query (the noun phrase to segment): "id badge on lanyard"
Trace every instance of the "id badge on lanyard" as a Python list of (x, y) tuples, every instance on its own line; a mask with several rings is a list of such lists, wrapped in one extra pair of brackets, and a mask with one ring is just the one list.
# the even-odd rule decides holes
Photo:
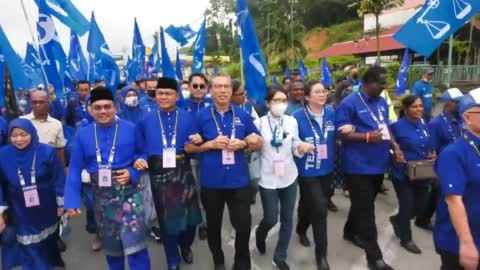
[(101, 153), (100, 147), (99, 147), (97, 134), (96, 127), (96, 123), (94, 126), (95, 137), (96, 149), (96, 157), (98, 165), (98, 183), (99, 187), (111, 187), (112, 185), (112, 166), (114, 158), (115, 152), (115, 146), (117, 137), (118, 129), (118, 123), (116, 123), (114, 137), (108, 160), (108, 165), (104, 165), (102, 164)]
[(164, 147), (162, 155), (162, 167), (165, 168), (176, 168), (176, 133), (177, 131), (179, 114), (178, 110), (174, 113), (176, 114), (175, 119), (175, 126), (174, 128), (170, 147), (168, 147), (168, 144), (164, 127), (161, 117), (160, 113), (161, 112), (157, 111), (161, 133), (163, 147)]
[(112, 185), (112, 171), (111, 166), (107, 165), (99, 165), (98, 178), (98, 183), (99, 187), (111, 187)]
[(284, 160), (276, 159), (278, 160), (274, 160), (274, 172), (275, 176), (280, 177), (286, 176), (285, 175), (285, 173), (286, 169), (285, 162)]
[(163, 149), (163, 153), (162, 157), (163, 161), (162, 164), (163, 164), (163, 168), (176, 168), (176, 149), (172, 147), (168, 148)]
[(36, 185), (30, 185), (32, 186), (24, 187), (23, 189), (23, 193), (26, 207), (28, 208), (38, 206), (40, 205), (39, 197)]

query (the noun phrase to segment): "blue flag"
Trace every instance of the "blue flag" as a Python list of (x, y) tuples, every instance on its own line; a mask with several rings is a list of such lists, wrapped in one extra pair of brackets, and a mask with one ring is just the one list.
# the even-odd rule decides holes
[(330, 87), (332, 83), (332, 77), (328, 67), (328, 64), (326, 59), (325, 56), (322, 60), (322, 76), (321, 83), (326, 87)]
[(63, 97), (63, 79), (66, 68), (66, 55), (62, 47), (56, 31), (54, 23), (49, 13), (49, 9), (44, 4), (39, 4), (39, 17), (37, 25), (38, 37), (39, 43), (40, 61), (46, 76), (45, 81), (45, 87), (49, 84), (53, 85), (57, 97)]
[(138, 25), (136, 18), (135, 17), (134, 26), (134, 32), (132, 46), (132, 60), (130, 68), (130, 73), (129, 71), (130, 78), (127, 78), (128, 81), (138, 80), (146, 76), (145, 67), (145, 47)]
[(291, 74), (291, 72), (288, 66), (287, 67), (284, 73), (284, 78), (290, 78)]
[(158, 73), (160, 69), (160, 67), (158, 41), (155, 41), (155, 42), (151, 50), (151, 52), (148, 58), (148, 76), (150, 76), (154, 73)]
[(162, 62), (162, 76), (174, 79), (176, 79), (176, 76), (175, 71), (169, 56), (168, 53), (165, 42), (164, 31), (162, 27), (160, 29), (160, 33)]
[(204, 20), (198, 32), (196, 39), (194, 43), (193, 55), (192, 72), (195, 73), (201, 73), (203, 72), (204, 62), (204, 56), (207, 42), (206, 31), (206, 20)]
[(70, 49), (68, 57), (67, 66), (67, 71), (70, 76), (71, 80), (75, 81), (86, 80), (88, 75), (88, 64), (85, 57), (84, 53), (83, 53), (79, 39), (76, 33), (71, 29), (70, 40)]
[(128, 57), (124, 68), (124, 72), (126, 80), (129, 81), (128, 79), (130, 75), (129, 72), (130, 74), (131, 59), (129, 55)]
[(272, 85), (276, 87), (280, 86), (279, 85), (278, 78), (277, 80), (277, 76), (275, 73), (272, 77)]
[(171, 25), (165, 29), (165, 32), (177, 42), (182, 46), (185, 46), (188, 42), (189, 39), (193, 37), (196, 33), (197, 32), (193, 31), (189, 25), (182, 26), (176, 27), (172, 25)]
[(176, 77), (177, 81), (183, 81), (182, 63), (180, 59), (179, 52), (177, 49), (176, 58), (176, 69), (175, 67), (176, 73)]
[[(15, 90), (17, 90), (21, 88), (26, 89), (29, 87), (27, 83), (28, 81), (23, 71), (22, 63), (22, 59), (16, 54), (3, 30), (3, 29), (0, 25), (0, 50), (3, 54), (3, 59), (4, 63), (8, 66)], [(1, 71), (4, 72), (4, 70)]]
[(41, 6), (45, 7), (47, 13), (54, 16), (67, 26), (80, 35), (84, 34), (88, 31), (90, 26), (88, 21), (78, 9), (74, 5), (70, 0), (35, 0), (35, 2), (40, 9)]
[(238, 0), (237, 3), (238, 12), (237, 17), (240, 48), (241, 48), (242, 52), (243, 67), (245, 72), (245, 80), (246, 88), (248, 92), (248, 96), (254, 100), (259, 104), (263, 103), (267, 92), (266, 78), (267, 74), (266, 67), (260, 48), (257, 36), (255, 32), (255, 28), (253, 20), (249, 13), (247, 2), (247, 0)]
[[(427, 57), (429, 57), (440, 44), (448, 37), (460, 28), (463, 24), (480, 11), (480, 1), (476, 0), (427, 0), (424, 6), (392, 37), (407, 47)], [(420, 42), (418, 37), (421, 37)]]
[(0, 108), (1, 110), (4, 106), (5, 102), (4, 80), (5, 70), (5, 58), (2, 52), (1, 47), (1, 43), (0, 46)]
[(409, 49), (407, 48), (406, 47), (405, 51), (396, 82), (395, 88), (397, 97), (402, 95), (405, 94), (407, 87), (407, 79), (410, 62)]
[(115, 90), (120, 80), (120, 72), (115, 60), (110, 50), (108, 45), (105, 40), (104, 36), (97, 24), (95, 18), (94, 14), (92, 11), (91, 22), (91, 26), (88, 39), (87, 50), (89, 54), (89, 80), (92, 82), (98, 79), (103, 79), (106, 83), (109, 88), (113, 91)]
[(43, 78), (37, 51), (32, 44), (28, 43), (27, 44), (25, 58), (23, 62), (22, 62), (24, 73), (27, 78), (28, 82), (28, 88), (33, 88), (45, 82)]
[(301, 76), (302, 81), (306, 81), (304, 80), (306, 79), (308, 75), (308, 71), (304, 65), (302, 60), (299, 60), (298, 63), (298, 69)]

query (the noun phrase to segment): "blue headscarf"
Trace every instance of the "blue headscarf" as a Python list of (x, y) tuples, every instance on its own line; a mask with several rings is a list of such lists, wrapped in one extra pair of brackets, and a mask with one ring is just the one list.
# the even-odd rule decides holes
[(31, 135), (31, 142), (26, 148), (22, 149), (18, 149), (12, 144), (8, 145), (11, 149), (10, 151), (13, 155), (16, 162), (16, 166), (20, 166), (23, 169), (30, 169), (33, 161), (34, 154), (38, 147), (39, 143), (39, 139), (37, 131), (33, 125), (30, 120), (24, 119), (15, 119), (10, 123), (8, 131), (9, 135), (9, 139), (11, 137), (13, 129), (18, 128), (23, 130)]
[[(140, 105), (133, 107), (126, 106), (125, 104), (121, 104), (122, 108), (121, 107), (121, 112), (119, 113), (119, 117), (124, 120), (132, 122), (134, 124), (136, 124), (142, 120), (144, 115), (143, 111)], [(136, 93), (139, 100), (140, 96), (138, 90), (130, 86), (126, 86), (122, 88), (121, 93), (122, 99), (125, 101), (128, 92), (132, 91)]]

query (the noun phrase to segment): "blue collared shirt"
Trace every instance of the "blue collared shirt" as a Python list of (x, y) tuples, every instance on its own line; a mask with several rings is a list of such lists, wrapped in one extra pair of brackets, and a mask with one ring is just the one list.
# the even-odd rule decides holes
[(433, 92), (433, 88), (432, 84), (423, 80), (418, 80), (420, 81), (415, 82), (411, 90), (412, 94), (419, 96), (422, 100), (424, 108), (428, 110), (432, 109)]
[(80, 127), (83, 120), (87, 118), (87, 105), (86, 103), (82, 103), (77, 99), (70, 99), (67, 104), (66, 113), (65, 112), (66, 123), (71, 126), (75, 128), (76, 128)]
[[(236, 151), (234, 155), (235, 165), (222, 165), (222, 150), (210, 150), (202, 153), (201, 160), (201, 171), (200, 182), (202, 187), (209, 188), (220, 188), (229, 189), (245, 187), (249, 184), (247, 162), (245, 152), (241, 150)], [(230, 109), (222, 115), (216, 109), (214, 105), (209, 108), (205, 108), (198, 113), (196, 119), (199, 132), (205, 142), (215, 139), (219, 136), (215, 122), (212, 115), (212, 111), (223, 135), (231, 139), (232, 132), (232, 123), (235, 122), (235, 138), (242, 140), (247, 136), (253, 133), (260, 134), (253, 122), (251, 116), (237, 106), (231, 105)], [(235, 119), (233, 122), (233, 110), (235, 113)]]
[[(427, 159), (429, 154), (432, 150), (432, 144), (427, 125), (421, 120), (414, 121), (410, 120), (405, 117), (401, 117), (398, 121), (391, 125), (391, 132), (405, 157), (406, 161), (424, 160)], [(402, 181), (404, 180), (408, 180), (406, 173), (406, 164), (394, 164), (392, 172), (393, 179)], [(415, 181), (418, 182), (427, 183), (430, 181)]]
[(186, 108), (187, 112), (190, 112), (195, 117), (197, 113), (213, 104), (213, 102), (211, 98), (204, 97), (200, 102), (197, 102), (190, 98), (186, 99), (185, 98)]
[[(146, 160), (152, 155), (163, 156), (163, 149), (165, 148), (172, 147), (172, 140), (175, 128), (175, 123), (178, 121), (178, 125), (176, 131), (176, 144), (175, 146), (177, 154), (183, 154), (185, 145), (190, 142), (190, 136), (198, 133), (194, 119), (190, 114), (185, 111), (180, 109), (177, 109), (171, 112), (160, 111), (160, 116), (162, 120), (162, 124), (166, 135), (167, 147), (164, 146), (162, 138), (162, 133), (157, 111), (151, 112), (137, 125), (137, 141), (141, 157)], [(178, 110), (178, 120), (176, 118), (176, 113)]]
[[(389, 110), (386, 101), (382, 97), (370, 98), (362, 89), (359, 92), (351, 94), (343, 99), (338, 108), (336, 113), (335, 126), (337, 129), (347, 125), (352, 125), (357, 133), (362, 133), (371, 132), (379, 129), (379, 124), (375, 121), (370, 112), (374, 114), (378, 121), (383, 121), (388, 127), (389, 121)], [(348, 174), (384, 174), (390, 163), (390, 141), (384, 139), (382, 142), (369, 144), (365, 142), (361, 142), (343, 141), (342, 161), (343, 171)], [(369, 109), (365, 105), (359, 95), (362, 96)]]
[[(436, 215), (436, 222), (434, 230), (434, 242), (436, 248), (445, 251), (455, 254), (459, 254), (459, 239), (453, 225), (449, 214), (448, 207), (445, 201), (445, 196), (452, 195), (462, 196), (463, 205), (464, 204), (470, 230), (477, 249), (480, 250), (480, 175), (479, 171), (480, 167), (480, 156), (470, 144), (462, 137), (446, 147), (440, 154), (435, 168), (438, 176), (441, 189), (441, 197), (438, 201)], [(480, 149), (480, 139), (469, 132), (466, 133)]]
[(289, 101), (285, 114), (288, 115), (292, 116), (294, 112), (304, 107), (304, 103), (305, 104), (303, 100), (301, 102), (297, 103), (294, 102), (290, 100)]
[(446, 113), (442, 113), (433, 119), (429, 124), (429, 129), (432, 141), (433, 146), (437, 153), (438, 154), (448, 145), (454, 142), (458, 138), (462, 136), (462, 125), (461, 121), (455, 119)]
[[(157, 104), (155, 99), (151, 99), (148, 95), (143, 94), (143, 96), (141, 97), (139, 97), (139, 105), (145, 113), (147, 113), (158, 110), (159, 109), (158, 104)], [(144, 92), (140, 91), (138, 92), (142, 93)]]
[(8, 140), (8, 125), (6, 121), (3, 117), (4, 116), (0, 116), (0, 146), (7, 144)]
[[(96, 147), (94, 131), (94, 122), (80, 129), (77, 134), (73, 147), (65, 191), (65, 209), (80, 208), (81, 196), (80, 197), (81, 181), (81, 172), (83, 168), (90, 174), (98, 172), (98, 165), (96, 157)], [(96, 126), (102, 161), (102, 165), (107, 165), (110, 152), (113, 143), (116, 123), (118, 123), (118, 128), (117, 137), (115, 145), (116, 149), (112, 166), (112, 170), (129, 169), (132, 184), (136, 184), (139, 177), (139, 172), (132, 167), (136, 156), (136, 144), (135, 127), (132, 123), (122, 120), (117, 120), (107, 127)]]
[[(321, 144), (326, 144), (327, 148), (328, 158), (323, 160), (318, 158), (317, 150), (314, 154), (306, 154), (301, 158), (295, 157), (295, 160), (300, 176), (312, 177), (317, 176), (323, 176), (332, 173), (334, 169), (335, 151), (335, 129), (334, 125), (335, 117), (335, 111), (329, 106), (325, 106), (323, 112), (323, 116), (321, 121), (318, 121), (307, 109), (307, 116), (305, 109), (296, 111), (292, 116), (297, 120), (299, 129), (299, 138), (303, 141), (313, 144), (316, 147)], [(320, 142), (316, 139), (311, 124), (320, 138)], [(321, 127), (319, 122), (321, 122), (322, 126)]]

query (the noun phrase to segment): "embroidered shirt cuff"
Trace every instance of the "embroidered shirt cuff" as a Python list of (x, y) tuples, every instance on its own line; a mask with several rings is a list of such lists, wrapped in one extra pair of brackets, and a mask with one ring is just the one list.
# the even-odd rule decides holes
[(8, 208), (8, 206), (0, 206), (0, 214), (3, 214)]
[(56, 202), (58, 207), (63, 207), (64, 205), (64, 197), (56, 197)]

